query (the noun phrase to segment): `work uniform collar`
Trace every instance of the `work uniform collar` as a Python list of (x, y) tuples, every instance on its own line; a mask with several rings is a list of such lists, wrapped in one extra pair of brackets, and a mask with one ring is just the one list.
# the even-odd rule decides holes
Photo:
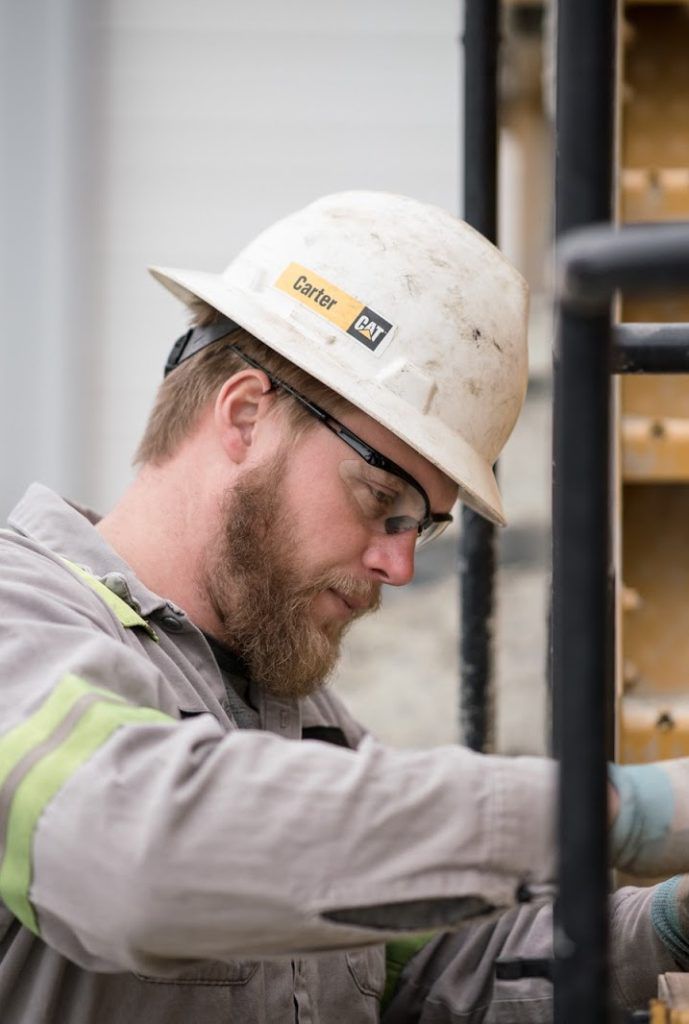
[[(169, 601), (147, 589), (135, 575), (132, 569), (110, 546), (95, 528), (101, 517), (91, 510), (68, 502), (46, 486), (34, 482), (8, 517), (8, 525), (15, 531), (44, 546), (53, 553), (77, 564), (102, 581), (146, 620), (157, 612), (163, 612), (161, 623), (164, 629), (165, 613), (173, 607)], [(301, 737), (301, 705), (311, 703), (268, 695), (252, 680), (249, 684), (248, 697), (250, 705), (258, 711), (261, 728), (287, 738), (296, 739)], [(218, 673), (217, 686), (219, 700), (225, 696), (225, 687), (216, 662), (212, 659)], [(212, 652), (205, 641), (210, 656)]]
[(42, 544), (54, 553), (74, 562), (99, 578), (146, 619), (154, 613), (167, 607), (170, 603), (144, 586), (127, 563), (117, 554), (94, 527), (102, 517), (88, 508), (70, 503), (42, 484), (33, 483), (7, 518), (9, 526), (21, 534)]

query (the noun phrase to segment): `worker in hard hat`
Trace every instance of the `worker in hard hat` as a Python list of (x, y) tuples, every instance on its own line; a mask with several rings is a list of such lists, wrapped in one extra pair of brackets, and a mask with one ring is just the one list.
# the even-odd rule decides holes
[[(544, 979), (492, 983), (497, 956), (549, 954), (550, 910), (537, 899), (553, 876), (554, 766), (545, 759), (484, 757), (458, 747), (421, 752), (390, 751), (367, 736), (324, 683), (337, 659), (341, 637), (353, 620), (376, 609), (384, 585), (404, 586), (413, 576), (416, 548), (436, 537), (450, 521), (457, 496), (496, 523), (504, 518), (492, 467), (517, 418), (526, 386), (526, 286), (491, 244), (444, 211), (405, 198), (361, 192), (326, 197), (264, 231), (220, 274), (154, 269), (153, 274), (192, 308), (193, 325), (175, 344), (138, 453), (138, 475), (113, 510), (101, 519), (35, 484), (19, 503), (0, 539), (0, 1000), (3, 1024), (226, 1024), (389, 1021), (547, 1019), (551, 999)], [(652, 993), (655, 974), (674, 965), (672, 946), (651, 927), (652, 890), (629, 890), (614, 904), (616, 941), (637, 957), (633, 978), (622, 962), (615, 976), (628, 1005)], [(656, 794), (620, 775), (615, 831), (618, 854), (630, 867), (651, 834), (652, 863), (678, 870), (687, 865), (672, 822), (643, 817)]]

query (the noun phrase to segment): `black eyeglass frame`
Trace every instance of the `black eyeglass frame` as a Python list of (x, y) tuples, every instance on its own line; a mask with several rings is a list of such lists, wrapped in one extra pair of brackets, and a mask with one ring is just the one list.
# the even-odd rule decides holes
[[(324, 409), (268, 370), (234, 343), (225, 341), (222, 347), (233, 351), (250, 366), (265, 373), (272, 387), (280, 388), (292, 397), (347, 445), (369, 465), (398, 477), (411, 486), (422, 496), (425, 508), (424, 518), (417, 525), (418, 536), (435, 524), (453, 522), (452, 514), (431, 512), (429, 499), (424, 489), (408, 472), (376, 450)], [(166, 363), (165, 376), (183, 362), (211, 343), (219, 341), (241, 328), (225, 317), (224, 322), (215, 323), (203, 328), (192, 328), (177, 340)]]

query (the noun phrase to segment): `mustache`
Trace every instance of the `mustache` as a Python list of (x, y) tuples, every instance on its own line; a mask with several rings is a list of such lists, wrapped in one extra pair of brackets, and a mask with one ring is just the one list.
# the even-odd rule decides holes
[(310, 599), (323, 591), (331, 589), (336, 591), (346, 599), (350, 599), (358, 605), (355, 613), (356, 617), (378, 610), (382, 600), (382, 588), (380, 584), (372, 581), (357, 578), (345, 573), (332, 571), (324, 573), (303, 592), (305, 598)]

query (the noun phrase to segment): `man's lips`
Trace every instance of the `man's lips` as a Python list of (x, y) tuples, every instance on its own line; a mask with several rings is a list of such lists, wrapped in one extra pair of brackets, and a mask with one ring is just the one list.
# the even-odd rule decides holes
[(355, 612), (369, 609), (371, 606), (371, 600), (363, 597), (357, 597), (343, 593), (342, 591), (335, 588), (329, 588), (340, 600), (344, 602), (351, 611)]

